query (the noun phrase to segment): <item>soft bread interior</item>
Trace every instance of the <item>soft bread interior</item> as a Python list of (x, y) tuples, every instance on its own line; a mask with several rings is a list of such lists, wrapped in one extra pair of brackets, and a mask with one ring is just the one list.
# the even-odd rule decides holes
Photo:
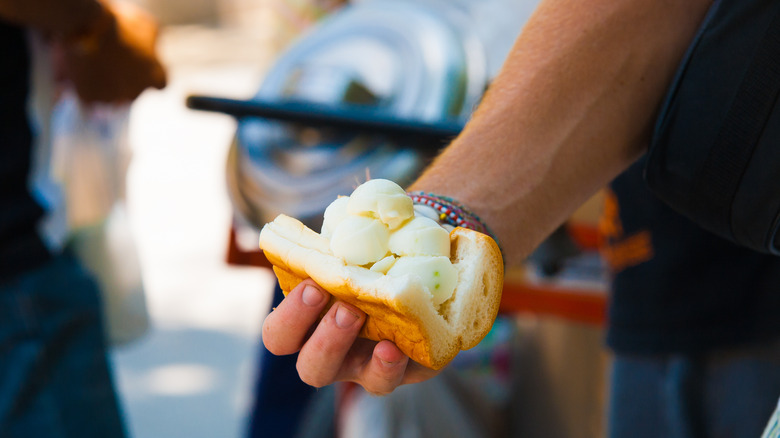
[(503, 285), (503, 264), (497, 244), (486, 235), (465, 228), (457, 228), (450, 233), (451, 245), (451, 260), (458, 273), (458, 283), (452, 297), (436, 309), (427, 291), (416, 278), (408, 275), (394, 277), (380, 274), (358, 266), (349, 266), (330, 252), (328, 240), (291, 217), (280, 215), (272, 222), (265, 225), (260, 234), (260, 247), (273, 265), (282, 289), (287, 293), (302, 280), (310, 277), (336, 297), (357, 306), (369, 315), (360, 335), (375, 340), (390, 339), (408, 356), (419, 363), (434, 369), (442, 368), (461, 350), (473, 347), (488, 333), (497, 314)]

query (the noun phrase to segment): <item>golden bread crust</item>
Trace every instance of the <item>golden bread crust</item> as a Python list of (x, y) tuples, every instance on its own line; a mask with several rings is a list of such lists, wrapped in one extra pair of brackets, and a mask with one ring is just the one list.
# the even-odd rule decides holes
[[(323, 254), (321, 242), (308, 245), (308, 231), (302, 233), (300, 227), (293, 218), (284, 217), (266, 225), (261, 232), (260, 245), (271, 263), (285, 295), (305, 278), (310, 277), (335, 297), (356, 306), (368, 315), (360, 336), (376, 341), (389, 340), (414, 361), (433, 369), (440, 369), (452, 360), (460, 350), (472, 348), (488, 333), (497, 314), (503, 285), (503, 262), (497, 245), (490, 237), (472, 230), (457, 228), (450, 233), (452, 252), (451, 259), (459, 272), (459, 283), (452, 297), (437, 310), (428, 300), (421, 306), (422, 299), (403, 296), (389, 297), (376, 288), (384, 286), (399, 289), (398, 284), (375, 283), (353, 278), (341, 262), (335, 263), (333, 254)], [(320, 269), (317, 262), (327, 263), (329, 269)]]
[[(328, 292), (335, 297), (353, 305), (366, 313), (367, 317), (359, 336), (375, 341), (389, 340), (414, 361), (434, 369), (435, 364), (440, 367), (444, 365), (435, 363), (430, 354), (430, 343), (426, 340), (424, 327), (419, 320), (405, 315), (389, 307), (386, 303), (361, 299), (356, 296), (355, 292), (345, 286), (344, 288), (329, 288)], [(305, 279), (296, 275), (277, 259), (278, 265), (274, 264), (273, 270), (278, 279), (285, 296), (298, 284)]]

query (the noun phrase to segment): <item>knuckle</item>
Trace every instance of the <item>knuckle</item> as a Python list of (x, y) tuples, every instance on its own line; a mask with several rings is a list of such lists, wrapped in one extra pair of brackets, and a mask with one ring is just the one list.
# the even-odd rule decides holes
[(319, 333), (315, 331), (315, 333), (306, 343), (306, 349), (312, 354), (319, 356), (324, 357), (331, 347), (327, 342), (331, 339), (322, 335), (322, 329)]
[(274, 338), (271, 336), (264, 335), (262, 338), (265, 348), (271, 353), (275, 355), (283, 355), (288, 354), (279, 344), (275, 342)]
[(306, 384), (316, 388), (321, 388), (328, 385), (332, 383), (332, 379), (326, 377), (316, 370), (308, 366), (306, 366), (299, 360), (296, 365), (296, 368), (300, 378)]
[(374, 372), (370, 377), (364, 378), (361, 384), (366, 391), (372, 395), (377, 396), (385, 396), (391, 393), (396, 389), (400, 382), (400, 376), (396, 375), (396, 373), (380, 373)]
[(269, 316), (265, 320), (262, 327), (262, 340), (265, 347), (268, 351), (275, 355), (286, 355), (294, 353), (298, 350), (298, 345), (289, 345), (291, 340), (276, 335), (280, 332), (274, 329), (274, 319)]

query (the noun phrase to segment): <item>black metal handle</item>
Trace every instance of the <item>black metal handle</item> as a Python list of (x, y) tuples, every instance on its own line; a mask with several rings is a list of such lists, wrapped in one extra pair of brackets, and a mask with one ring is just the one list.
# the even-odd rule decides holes
[(428, 123), (398, 118), (389, 117), (372, 107), (362, 107), (358, 105), (346, 105), (337, 107), (310, 102), (292, 101), (275, 102), (254, 100), (244, 100), (194, 95), (187, 98), (186, 106), (191, 109), (224, 113), (239, 119), (248, 118), (263, 118), (295, 123), (315, 127), (327, 127), (377, 135), (385, 135), (389, 137), (399, 137), (437, 147), (442, 146), (456, 136), (464, 128), (460, 122), (450, 122)]

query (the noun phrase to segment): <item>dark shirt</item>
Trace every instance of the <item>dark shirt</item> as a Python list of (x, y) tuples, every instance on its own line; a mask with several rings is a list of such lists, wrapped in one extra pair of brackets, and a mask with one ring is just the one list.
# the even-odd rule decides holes
[(607, 203), (604, 227), (610, 245), (604, 253), (615, 271), (609, 316), (608, 343), (618, 353), (693, 353), (704, 350), (750, 343), (780, 336), (780, 257), (762, 254), (737, 246), (702, 229), (661, 202), (649, 192), (642, 177), (643, 159), (617, 178), (611, 185), (612, 191)]
[(27, 98), (29, 90), (29, 77), (30, 61), (25, 30), (21, 28), (0, 21), (0, 95), (0, 283), (6, 281), (14, 275), (39, 265), (50, 256), (40, 237), (36, 231), (37, 224), (44, 212), (31, 196), (28, 185), (32, 153), (32, 138), (27, 115)]

